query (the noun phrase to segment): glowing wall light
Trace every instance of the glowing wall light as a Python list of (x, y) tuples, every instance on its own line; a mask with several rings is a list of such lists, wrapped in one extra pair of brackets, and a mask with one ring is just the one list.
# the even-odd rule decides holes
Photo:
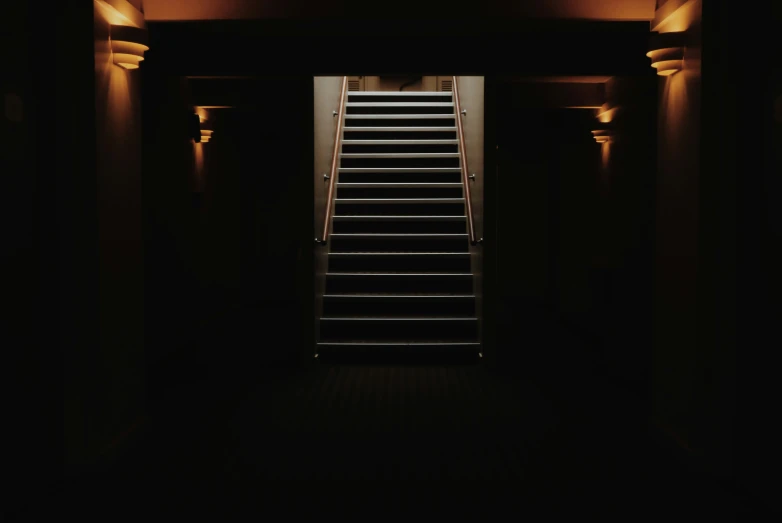
[(668, 76), (682, 69), (686, 39), (685, 38), (686, 32), (667, 32), (665, 33), (652, 33), (650, 40), (649, 50), (646, 55), (652, 60), (651, 66), (657, 70), (657, 74), (663, 76)]
[(147, 41), (147, 34), (146, 30), (135, 27), (122, 25), (111, 25), (110, 40), (114, 63), (119, 66), (129, 70), (138, 68), (140, 62), (144, 60), (144, 52), (148, 50)]
[(211, 139), (213, 131), (211, 130), (202, 129), (201, 132), (201, 143), (208, 143)]
[(595, 125), (594, 130), (591, 131), (594, 139), (598, 143), (603, 143), (607, 142), (612, 141), (614, 134), (613, 130), (613, 126), (606, 122), (602, 122), (598, 121)]

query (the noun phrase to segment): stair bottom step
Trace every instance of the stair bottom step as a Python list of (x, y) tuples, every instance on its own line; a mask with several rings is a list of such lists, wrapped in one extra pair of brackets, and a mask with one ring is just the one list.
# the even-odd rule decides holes
[(367, 342), (363, 343), (347, 342), (343, 343), (335, 342), (319, 343), (317, 347), (318, 360), (324, 363), (411, 364), (474, 364), (480, 362), (480, 343), (414, 343), (381, 343)]

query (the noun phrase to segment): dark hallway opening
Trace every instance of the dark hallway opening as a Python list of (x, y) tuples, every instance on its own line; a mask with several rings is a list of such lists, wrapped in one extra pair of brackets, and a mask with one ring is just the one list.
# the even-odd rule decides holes
[[(138, 71), (117, 67), (103, 4), (140, 6), (140, 1), (95, 2), (92, 9), (65, 2), (42, 14), (33, 4), (10, 7), (3, 22), (8, 75), (0, 79), (5, 100), (0, 171), (8, 174), (4, 263), (11, 314), (3, 318), (9, 435), (7, 477), (12, 480), (2, 517), (10, 521), (40, 521), (47, 513), (149, 515), (161, 507), (197, 514), (204, 500), (235, 509), (265, 496), (270, 481), (505, 479), (522, 485), (506, 503), (544, 500), (557, 507), (578, 505), (581, 515), (650, 512), (748, 520), (773, 515), (779, 457), (774, 416), (779, 397), (768, 347), (776, 346), (779, 280), (779, 132), (780, 61), (752, 58), (740, 83), (722, 64), (736, 63), (747, 49), (780, 49), (760, 30), (738, 49), (731, 46), (731, 24), (760, 25), (759, 13), (691, 0), (660, 2), (649, 12), (689, 12), (692, 41), (675, 75), (658, 77), (645, 54), (654, 19), (616, 21), (525, 17), (437, 19), (148, 20), (149, 49)], [(438, 358), (336, 363), (315, 359), (316, 321), (315, 135), (314, 76), (362, 73), (384, 75), (459, 75), (485, 77), (483, 171), (481, 359), (464, 362)], [(190, 118), (203, 108), (213, 133), (208, 143), (193, 143)], [(611, 140), (597, 143), (592, 130), (611, 123)]]

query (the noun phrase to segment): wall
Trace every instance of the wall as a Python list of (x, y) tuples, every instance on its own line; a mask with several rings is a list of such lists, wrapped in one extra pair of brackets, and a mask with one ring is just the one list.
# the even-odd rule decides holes
[[(252, 381), (252, 370), (265, 365), (290, 363), (303, 356), (305, 341), (312, 350), (313, 307), (312, 292), (312, 162), (303, 167), (312, 154), (303, 144), (312, 144), (312, 128), (308, 122), (312, 91), (312, 78), (259, 76), (241, 79), (194, 80), (172, 74), (153, 46), (144, 65), (145, 132), (144, 187), (145, 217), (145, 257), (150, 386), (156, 403), (189, 385), (208, 402), (227, 397)], [(201, 105), (211, 105), (236, 93), (253, 93), (252, 99), (232, 97), (238, 104), (237, 108), (201, 109), (215, 129), (210, 143), (195, 144), (188, 133), (187, 118)], [(152, 44), (165, 45), (153, 39), (165, 36), (151, 28)]]
[[(747, 9), (732, 5), (705, 2), (703, 8), (703, 174), (700, 250), (705, 254), (701, 266), (703, 299), (698, 321), (701, 327), (704, 389), (697, 433), (699, 452), (718, 474), (734, 479), (753, 496), (778, 511), (775, 501), (781, 483), (775, 473), (782, 461), (778, 443), (782, 434), (769, 413), (776, 411), (780, 398), (775, 360), (768, 348), (781, 344), (777, 326), (780, 309), (777, 297), (782, 289), (779, 276), (780, 248), (780, 221), (777, 203), (782, 195), (779, 179), (779, 126), (773, 121), (773, 102), (779, 92), (781, 44), (773, 37), (781, 22), (779, 6), (774, 2)], [(730, 32), (737, 27), (752, 27), (743, 44), (749, 48), (764, 49), (763, 55), (748, 55), (730, 45)], [(723, 64), (742, 63), (741, 74)]]
[(657, 237), (656, 280), (657, 284), (656, 341), (654, 380), (655, 394), (654, 402), (656, 415), (663, 419), (685, 441), (689, 439), (693, 418), (697, 408), (695, 395), (699, 386), (697, 346), (697, 301), (700, 144), (701, 75), (699, 62), (690, 60), (692, 53), (699, 52), (699, 39), (696, 46), (688, 46), (684, 69), (669, 77), (659, 77), (660, 88), (658, 132)]
[[(484, 164), (484, 128), (485, 124), (484, 111), (484, 78), (480, 76), (457, 76), (461, 108), (468, 112), (462, 117), (468, 168), (468, 174), (475, 174), (475, 180), (470, 183), (472, 209), (476, 241), (483, 237), (484, 221), (483, 217), (484, 209), (484, 181), (485, 177)], [(479, 324), (479, 333), (482, 338), (483, 328), (483, 245), (470, 245), (471, 267), (474, 277), (474, 291), (476, 298), (476, 308)]]
[[(314, 77), (314, 160), (313, 180), (314, 196), (314, 217), (313, 238), (322, 239), (329, 184), (329, 180), (324, 180), (323, 173), (330, 173), (336, 134), (337, 119), (333, 116), (332, 111), (338, 111), (340, 98), (342, 77)], [(318, 336), (319, 320), (322, 309), (322, 297), (325, 292), (325, 276), (328, 266), (328, 245), (315, 245), (315, 265), (316, 313), (314, 319), (316, 337), (313, 341), (313, 350)]]
[(98, 341), (100, 352), (95, 354), (99, 368), (100, 381), (89, 394), (102, 403), (94, 415), (101, 417), (101, 426), (96, 428), (95, 436), (101, 444), (107, 445), (136, 423), (140, 423), (144, 415), (144, 325), (143, 318), (144, 292), (141, 202), (141, 92), (139, 71), (129, 71), (114, 65), (109, 44), (109, 23), (95, 8), (95, 108), (98, 233)]
[[(3, 21), (12, 25), (2, 31), (13, 56), (5, 60), (10, 75), (3, 75), (3, 93), (10, 83), (21, 96), (21, 118), (11, 136), (4, 136), (2, 169), (9, 179), (6, 211), (14, 211), (8, 245), (13, 255), (7, 272), (17, 284), (9, 285), (7, 299), (16, 311), (15, 326), (8, 330), (14, 360), (2, 366), (17, 378), (6, 380), (12, 400), (7, 416), (11, 448), (17, 457), (6, 465), (14, 480), (4, 512), (40, 504), (40, 497), (61, 492), (64, 471), (68, 487), (123, 444), (143, 410), (144, 401), (139, 359), (142, 353), (139, 256), (138, 187), (137, 88), (117, 78), (105, 62), (106, 25), (90, 3), (60, 3), (42, 12), (36, 3), (20, 3), (16, 9), (4, 11)], [(60, 43), (54, 47), (38, 36), (43, 32)], [(97, 137), (97, 127), (105, 136)]]
[(644, 403), (648, 400), (648, 382), (651, 366), (654, 337), (654, 262), (657, 170), (656, 109), (657, 79), (651, 68), (646, 75), (612, 77), (606, 84), (607, 111), (598, 117), (613, 124), (615, 134), (613, 140), (600, 145), (600, 170), (597, 181), (596, 232), (593, 252), (594, 288), (604, 290), (604, 313), (595, 319), (603, 333), (605, 348), (604, 371)]

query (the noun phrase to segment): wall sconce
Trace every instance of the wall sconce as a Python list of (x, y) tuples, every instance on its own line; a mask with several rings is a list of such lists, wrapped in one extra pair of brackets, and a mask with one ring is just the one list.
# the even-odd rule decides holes
[(211, 130), (202, 129), (201, 132), (201, 143), (208, 143), (211, 139), (211, 138), (213, 131)]
[(118, 25), (111, 25), (110, 40), (114, 63), (119, 66), (129, 70), (136, 69), (139, 67), (139, 63), (144, 60), (144, 52), (149, 50), (146, 30), (132, 26)]
[(650, 40), (649, 50), (646, 55), (652, 60), (651, 66), (657, 70), (657, 74), (663, 76), (668, 76), (682, 69), (682, 63), (684, 56), (685, 41), (686, 32), (667, 32), (665, 33), (652, 33)]
[(596, 122), (595, 129), (591, 131), (594, 139), (598, 143), (603, 143), (607, 142), (612, 141), (614, 135), (613, 128), (609, 123), (603, 122)]

